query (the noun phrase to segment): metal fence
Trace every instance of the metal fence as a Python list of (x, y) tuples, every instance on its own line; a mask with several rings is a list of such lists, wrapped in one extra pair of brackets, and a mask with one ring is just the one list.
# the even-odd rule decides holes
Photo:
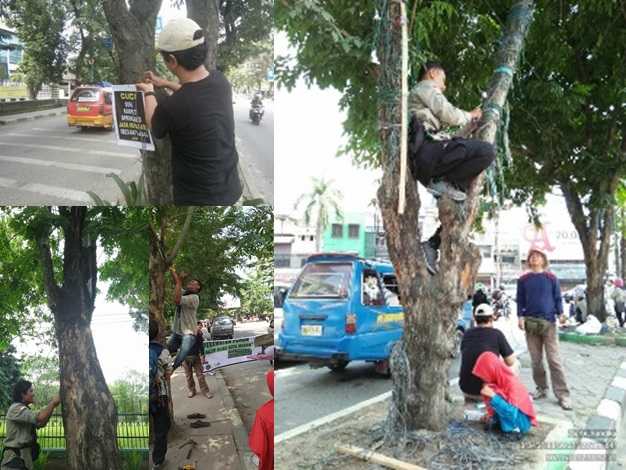
[[(149, 436), (148, 413), (118, 413), (117, 439), (119, 448), (123, 450), (146, 450), (149, 446)], [(50, 451), (65, 450), (65, 437), (62, 418), (60, 414), (53, 414), (46, 426), (37, 430), (38, 442), (43, 450)], [(0, 447), (2, 446), (5, 436), (5, 415), (0, 415)]]

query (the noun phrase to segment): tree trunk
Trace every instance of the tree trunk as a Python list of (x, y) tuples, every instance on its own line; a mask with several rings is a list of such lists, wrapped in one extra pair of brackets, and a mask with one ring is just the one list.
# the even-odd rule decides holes
[(157, 236), (151, 230), (150, 236), (149, 278), (150, 282), (149, 307), (149, 314), (150, 320), (157, 321), (159, 328), (159, 335), (156, 341), (163, 342), (167, 328), (164, 311), (165, 305), (165, 274), (168, 268), (162, 255), (161, 247), (161, 243)]
[[(405, 315), (404, 337), (393, 349), (391, 359), (393, 386), (392, 400), (388, 421), (390, 432), (400, 433), (419, 428), (441, 431), (447, 424), (446, 396), (448, 387), (448, 373), (453, 345), (453, 336), (459, 310), (473, 286), (480, 262), (480, 251), (467, 240), (477, 211), (478, 198), (483, 182), (482, 174), (472, 185), (465, 206), (458, 205), (446, 197), (439, 200), (439, 215), (442, 225), (442, 241), (440, 249), (440, 274), (432, 277), (427, 273), (421, 247), (418, 217), (420, 202), (415, 181), (409, 176), (406, 183), (406, 209), (403, 215), (397, 214), (400, 159), (399, 141), (400, 104), (398, 99), (382, 101), (379, 105), (379, 126), (381, 130), (383, 178), (377, 195), (382, 214), (390, 257), (394, 265)], [(380, 32), (377, 55), (381, 64), (378, 80), (379, 96), (388, 96), (391, 91), (399, 97), (401, 44), (399, 3), (380, 0), (377, 5), (382, 27)], [(514, 71), (532, 15), (533, 1), (520, 1), (515, 6), (515, 14), (509, 15), (498, 53), (496, 66), (508, 66)], [(499, 72), (493, 78), (484, 116), (485, 127), (479, 138), (494, 143), (499, 114), (488, 109), (501, 109), (505, 102), (511, 82), (511, 76)]]
[(620, 227), (619, 236), (619, 244), (621, 259), (622, 259), (621, 266), (621, 272), (615, 273), (623, 279), (626, 279), (626, 236), (624, 236), (624, 224), (626, 224), (626, 220), (624, 220), (624, 209), (620, 209), (620, 218), (622, 222)]
[[(155, 71), (155, 27), (157, 14), (162, 4), (162, 0), (133, 2), (133, 6), (129, 9), (126, 4), (125, 0), (105, 0), (103, 5), (106, 17), (109, 24), (116, 52), (120, 84), (132, 84), (143, 80), (144, 73), (149, 70)], [(141, 152), (145, 185), (146, 202), (150, 205), (165, 205), (173, 203), (171, 167), (171, 149), (169, 138), (161, 140), (155, 140), (155, 152)]]
[(97, 273), (95, 240), (91, 240), (85, 229), (86, 207), (59, 207), (59, 213), (65, 220), (64, 225), (63, 286), (56, 285), (49, 238), (50, 231), (41, 234), (38, 243), (45, 287), (49, 307), (54, 315), (59, 354), (61, 395), (68, 464), (72, 470), (83, 470), (87, 464), (92, 470), (119, 470), (121, 463), (117, 443), (117, 413), (115, 404), (109, 391), (98, 360), (91, 332), (90, 324), (95, 302)]
[[(560, 186), (565, 198), (569, 214), (581, 240), (586, 268), (587, 286), (587, 299), (588, 313), (597, 317), (600, 322), (605, 322), (607, 315), (604, 299), (604, 277), (608, 267), (608, 256), (610, 248), (610, 238), (613, 225), (614, 205), (609, 203), (604, 209), (593, 205), (588, 211), (588, 215), (585, 214), (581, 197), (569, 182), (561, 182)], [(614, 175), (600, 188), (593, 193), (614, 195), (619, 179)]]
[(117, 413), (115, 403), (109, 391), (98, 360), (89, 322), (86, 317), (86, 312), (81, 312), (78, 304), (70, 293), (69, 298), (61, 303), (55, 313), (55, 329), (58, 344), (61, 384), (60, 392), (63, 406), (63, 420), (67, 450), (67, 462), (72, 470), (83, 470), (88, 463), (89, 470), (118, 470), (121, 466), (117, 442)]
[(217, 51), (219, 32), (219, 19), (218, 2), (213, 0), (186, 0), (188, 18), (194, 20), (206, 33), (208, 52), (205, 65), (208, 70), (212, 70), (216, 68), (217, 62)]

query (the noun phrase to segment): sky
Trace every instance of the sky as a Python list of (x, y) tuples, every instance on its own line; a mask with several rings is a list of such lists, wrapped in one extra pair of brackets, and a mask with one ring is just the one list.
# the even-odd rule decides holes
[[(96, 298), (91, 327), (97, 354), (103, 373), (108, 384), (123, 378), (129, 371), (136, 371), (148, 375), (148, 333), (138, 333), (133, 328), (133, 319), (128, 315), (129, 308), (119, 303), (105, 300), (108, 287), (108, 282), (98, 281), (97, 287), (100, 291)], [(23, 342), (17, 339), (13, 341), (19, 355), (23, 354), (52, 356), (56, 354), (51, 348), (43, 347), (34, 340)], [(103, 253), (99, 247), (97, 256), (99, 267), (105, 261)]]
[[(294, 214), (294, 205), (298, 197), (311, 189), (311, 177), (321, 177), (334, 180), (334, 187), (343, 193), (343, 210), (348, 211), (365, 211), (370, 201), (376, 194), (380, 172), (376, 170), (364, 170), (355, 168), (349, 156), (336, 157), (337, 151), (345, 142), (342, 124), (346, 114), (339, 109), (340, 93), (332, 89), (322, 90), (315, 86), (308, 88), (302, 79), (290, 93), (282, 87), (277, 90), (275, 101), (275, 134), (274, 175), (275, 212), (279, 214)], [(282, 32), (275, 36), (275, 55), (284, 55), (288, 53), (288, 40)]]

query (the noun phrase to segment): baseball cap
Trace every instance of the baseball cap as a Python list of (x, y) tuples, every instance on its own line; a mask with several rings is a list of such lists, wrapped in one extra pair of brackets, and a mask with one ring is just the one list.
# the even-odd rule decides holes
[(205, 39), (203, 31), (196, 22), (188, 18), (177, 18), (169, 21), (165, 26), (159, 35), (157, 43), (157, 49), (166, 52), (176, 52), (190, 49), (203, 43)]
[(478, 317), (478, 316), (483, 317), (493, 316), (494, 312), (493, 313), (493, 308), (489, 305), (484, 303), (479, 305), (478, 305), (475, 310), (474, 315)]

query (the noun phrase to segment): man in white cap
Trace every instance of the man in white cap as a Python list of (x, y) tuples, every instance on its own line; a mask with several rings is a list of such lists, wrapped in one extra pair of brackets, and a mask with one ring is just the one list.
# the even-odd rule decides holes
[(527, 264), (530, 270), (519, 278), (517, 284), (517, 311), (520, 329), (525, 330), (528, 350), (531, 360), (533, 379), (537, 388), (534, 398), (539, 399), (546, 398), (548, 389), (546, 373), (543, 363), (543, 349), (545, 348), (551, 379), (553, 391), (561, 407), (566, 410), (571, 410), (572, 406), (569, 399), (570, 394), (566, 381), (558, 350), (558, 340), (556, 320), (563, 312), (562, 298), (559, 281), (553, 273), (548, 271), (548, 258), (541, 250), (532, 248), (528, 253)]
[[(138, 89), (144, 91), (146, 120), (156, 138), (162, 138), (169, 134), (172, 142), (172, 158), (174, 203), (178, 205), (232, 205), (238, 201), (243, 192), (238, 173), (238, 156), (235, 144), (231, 86), (225, 76), (218, 70), (207, 71), (204, 64), (208, 51), (204, 32), (192, 19), (178, 18), (168, 22), (159, 36), (157, 46), (168, 69), (178, 77), (179, 83), (170, 82), (149, 71), (145, 74), (146, 82), (137, 84)], [(170, 88), (174, 93), (157, 101), (154, 91), (154, 86)]]
[(478, 358), (482, 353), (488, 351), (502, 357), (507, 366), (511, 367), (517, 375), (519, 368), (519, 364), (512, 349), (502, 331), (493, 327), (494, 323), (494, 315), (493, 308), (487, 304), (482, 304), (477, 306), (474, 312), (474, 319), (476, 323), (476, 327), (470, 329), (465, 332), (461, 343), (461, 365), (459, 379), (459, 386), (464, 394), (466, 402), (483, 401), (480, 392), (483, 385), (483, 381), (471, 373)]

